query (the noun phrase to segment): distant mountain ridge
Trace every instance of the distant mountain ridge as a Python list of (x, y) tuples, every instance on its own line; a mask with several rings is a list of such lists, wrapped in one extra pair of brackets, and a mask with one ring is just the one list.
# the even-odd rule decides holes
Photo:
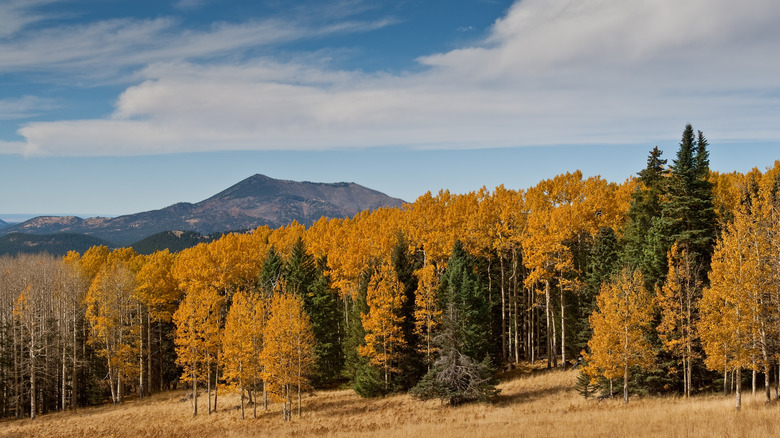
[(6, 255), (33, 254), (47, 253), (53, 256), (62, 256), (71, 250), (82, 253), (94, 246), (104, 245), (113, 248), (114, 244), (99, 238), (82, 234), (74, 233), (40, 234), (26, 234), (14, 232), (0, 236), (0, 256)]
[(382, 207), (401, 207), (404, 201), (353, 183), (320, 183), (279, 180), (256, 174), (203, 201), (196, 203), (178, 203), (162, 209), (111, 218), (98, 217), (85, 219), (73, 216), (42, 216), (0, 230), (0, 235), (15, 232), (33, 234), (76, 233), (85, 234), (124, 246), (165, 231), (192, 231), (205, 235), (232, 230), (248, 230), (264, 225), (274, 228), (296, 221), (308, 226), (321, 217), (340, 218), (351, 217), (364, 210), (372, 210)]

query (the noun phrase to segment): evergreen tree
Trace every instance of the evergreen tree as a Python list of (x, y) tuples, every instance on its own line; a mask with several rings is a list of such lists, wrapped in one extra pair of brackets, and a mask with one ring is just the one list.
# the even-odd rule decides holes
[(577, 316), (573, 342), (577, 352), (581, 351), (587, 347), (587, 343), (592, 335), (592, 329), (587, 319), (596, 308), (596, 298), (602, 284), (607, 281), (617, 272), (619, 265), (619, 243), (615, 231), (609, 227), (601, 227), (596, 235), (591, 246), (585, 269), (585, 283), (578, 297), (577, 307), (573, 313)]
[(409, 242), (403, 234), (399, 233), (391, 258), (392, 265), (398, 279), (403, 286), (404, 300), (400, 310), (400, 315), (402, 319), (401, 328), (405, 342), (401, 348), (400, 355), (400, 361), (398, 365), (400, 372), (397, 378), (398, 389), (407, 390), (414, 386), (427, 370), (424, 362), (422, 353), (416, 348), (420, 342), (420, 337), (415, 328), (415, 308), (418, 279), (414, 274), (415, 270), (420, 268), (421, 264), (409, 250)]
[(676, 240), (681, 250), (686, 250), (697, 261), (699, 276), (708, 271), (715, 238), (716, 218), (713, 199), (712, 185), (709, 181), (709, 155), (706, 148), (708, 144), (702, 133), (698, 132), (698, 142), (694, 134), (692, 126), (688, 124), (685, 129), (676, 158), (670, 167), (671, 171), (667, 186), (666, 201), (662, 203), (661, 217), (656, 226), (661, 232), (661, 242), (665, 254)]
[(263, 262), (262, 268), (259, 277), (259, 288), (261, 292), (267, 296), (270, 296), (275, 290), (281, 277), (284, 264), (284, 262), (282, 258), (272, 245), (271, 245)]
[(411, 391), (412, 395), (423, 400), (437, 398), (450, 404), (455, 405), (470, 401), (487, 401), (498, 393), (493, 376), (494, 370), (489, 353), (490, 349), (489, 334), (491, 307), (486, 292), (474, 270), (474, 262), (464, 250), (460, 241), (456, 241), (447, 269), (441, 278), (440, 297), (442, 311), (442, 323), (434, 339), (438, 349), (438, 357), (430, 370)]
[(461, 242), (456, 241), (445, 272), (442, 276), (440, 284), (439, 299), (441, 303), (452, 303), (458, 315), (458, 324), (455, 329), (460, 332), (456, 334), (464, 354), (478, 360), (486, 358), (492, 350), (491, 345), (491, 334), (489, 330), (491, 324), (492, 304), (489, 299), (486, 288), (477, 274), (474, 258), (466, 253)]
[(654, 284), (663, 276), (665, 266), (663, 262), (666, 251), (661, 244), (654, 244), (658, 237), (653, 224), (661, 215), (663, 197), (666, 189), (666, 181), (668, 173), (666, 166), (667, 160), (661, 159), (662, 151), (655, 146), (648, 156), (646, 168), (639, 172), (639, 184), (632, 196), (623, 238), (622, 264), (640, 269), (649, 287)]
[(332, 382), (338, 379), (343, 364), (340, 340), (340, 321), (339, 304), (336, 293), (331, 288), (328, 280), (324, 273), (326, 265), (322, 259), (319, 264), (312, 255), (308, 254), (305, 244), (300, 236), (292, 248), (289, 258), (282, 269), (286, 290), (301, 297), (305, 311), (309, 316), (314, 336), (314, 352), (313, 383), (320, 384)]
[(375, 397), (385, 394), (386, 390), (380, 370), (371, 363), (369, 359), (359, 354), (358, 349), (366, 345), (365, 337), (366, 331), (362, 323), (362, 315), (368, 314), (367, 294), (370, 280), (375, 269), (366, 268), (361, 274), (356, 297), (345, 297), (348, 306), (346, 335), (343, 350), (345, 354), (344, 373), (356, 393), (362, 397)]

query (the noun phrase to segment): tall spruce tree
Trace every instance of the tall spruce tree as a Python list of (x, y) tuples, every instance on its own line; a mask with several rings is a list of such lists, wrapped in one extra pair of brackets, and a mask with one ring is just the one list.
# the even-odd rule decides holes
[(658, 282), (663, 275), (665, 267), (664, 260), (666, 251), (662, 244), (656, 245), (652, 242), (658, 241), (655, 224), (661, 216), (663, 196), (666, 190), (666, 181), (668, 173), (666, 166), (667, 160), (661, 158), (662, 152), (658, 147), (654, 147), (648, 156), (646, 168), (638, 173), (640, 183), (632, 196), (631, 203), (628, 213), (628, 220), (624, 230), (622, 242), (623, 249), (622, 256), (622, 264), (640, 269), (648, 285), (652, 285)]
[(418, 278), (413, 272), (422, 265), (409, 250), (409, 242), (403, 234), (399, 233), (396, 244), (391, 255), (392, 265), (398, 279), (403, 286), (403, 291), (405, 298), (399, 312), (402, 319), (402, 331), (405, 342), (401, 347), (399, 367), (401, 371), (396, 379), (395, 386), (402, 390), (408, 390), (416, 384), (426, 371), (426, 366), (421, 352), (417, 349), (420, 340), (415, 328), (415, 316), (414, 316)]
[[(679, 311), (685, 324), (682, 329), (687, 333), (693, 333), (699, 317), (698, 303), (701, 297), (703, 287), (707, 286), (706, 275), (709, 271), (716, 231), (716, 217), (713, 198), (713, 188), (709, 178), (709, 154), (707, 150), (708, 143), (702, 133), (695, 134), (692, 126), (688, 123), (684, 130), (678, 151), (665, 181), (660, 216), (653, 219), (653, 225), (649, 231), (649, 239), (644, 250), (645, 254), (652, 254), (649, 273), (654, 279), (647, 283), (659, 289), (666, 283), (668, 274), (668, 253), (675, 243), (679, 251), (686, 253), (689, 261), (685, 270), (686, 278), (676, 278), (676, 282), (689, 285), (684, 290)], [(688, 338), (685, 389), (687, 395), (705, 371), (701, 359), (702, 353), (698, 338)], [(665, 382), (664, 387), (679, 386), (683, 383), (672, 371), (676, 366), (673, 355), (661, 347), (661, 339), (653, 338), (654, 343), (660, 351), (658, 355), (659, 367), (668, 370), (667, 376), (673, 376), (673, 385)]]
[(663, 237), (664, 252), (668, 251), (674, 242), (694, 256), (699, 264), (701, 274), (708, 272), (715, 239), (716, 218), (713, 199), (712, 186), (709, 180), (709, 154), (707, 150), (708, 144), (700, 130), (697, 139), (692, 127), (689, 123), (685, 128), (676, 158), (670, 167), (671, 171), (666, 190), (666, 200), (662, 203), (661, 220), (657, 223)]

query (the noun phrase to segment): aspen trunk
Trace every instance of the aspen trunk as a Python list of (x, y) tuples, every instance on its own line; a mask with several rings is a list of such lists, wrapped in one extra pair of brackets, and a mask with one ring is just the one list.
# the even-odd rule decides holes
[(245, 419), (244, 392), (244, 388), (243, 379), (239, 376), (240, 387), (241, 417), (242, 421), (243, 420)]
[(159, 376), (160, 382), (160, 392), (164, 391), (163, 367), (164, 365), (162, 347), (163, 349), (163, 338), (162, 321), (158, 321), (158, 338), (159, 342), (158, 346), (159, 358), (159, 366), (160, 372)]
[[(34, 349), (34, 344), (32, 340), (31, 340), (30, 347), (30, 414), (30, 418), (35, 420), (37, 412), (37, 391), (36, 366), (36, 359)], [(33, 338), (31, 332), (31, 338)]]
[(67, 372), (66, 348), (63, 344), (62, 349), (61, 362), (61, 379), (62, 377), (61, 386), (61, 410), (64, 411), (66, 410), (67, 402), (66, 388)]
[(74, 410), (78, 407), (78, 359), (77, 354), (78, 350), (77, 335), (78, 332), (77, 325), (76, 306), (74, 304), (73, 309), (73, 334), (72, 361), (73, 359), (72, 368), (72, 376), (71, 399), (71, 409)]
[(565, 371), (567, 367), (566, 359), (565, 342), (565, 312), (564, 291), (562, 287), (560, 289), (560, 295), (561, 317), (561, 352), (562, 366)]
[(208, 367), (207, 378), (207, 388), (208, 408), (208, 412), (209, 416), (212, 412), (211, 397), (211, 368), (210, 363)]
[(138, 307), (139, 329), (139, 356), (138, 354), (139, 362), (139, 386), (138, 391), (140, 399), (143, 399), (145, 395), (144, 390), (145, 377), (144, 372), (144, 348), (143, 325), (143, 318), (141, 309), (141, 305), (139, 303)]
[(519, 330), (520, 326), (518, 321), (520, 317), (518, 310), (519, 310), (518, 303), (518, 269), (517, 251), (513, 249), (513, 271), (512, 275), (513, 279), (513, 296), (512, 305), (514, 316), (513, 322), (514, 328), (514, 349), (515, 363), (520, 362), (520, 339)]
[(755, 363), (754, 361), (752, 372), (752, 395), (755, 396), (757, 389), (757, 371), (755, 368)]
[(741, 410), (741, 368), (737, 366), (736, 372), (736, 376), (735, 380), (736, 386), (736, 397), (735, 406), (737, 410)]
[[(218, 401), (218, 393), (219, 371), (219, 363), (218, 360), (215, 366), (217, 368), (215, 369), (214, 390), (214, 411), (216, 414), (218, 407), (217, 409)], [(217, 357), (219, 357), (220, 353), (219, 348), (217, 352)]]
[(111, 391), (112, 401), (114, 405), (116, 405), (118, 401), (118, 395), (116, 391), (116, 389), (114, 385), (114, 372), (110, 361), (108, 361), (108, 368), (109, 384)]
[(193, 417), (197, 417), (197, 381), (196, 376), (194, 370), (193, 370), (191, 374), (192, 376), (192, 387), (193, 413)]
[(765, 392), (766, 400), (767, 402), (771, 401), (770, 377), (770, 369), (768, 368), (765, 373), (764, 375), (765, 379)]
[(501, 252), (499, 256), (501, 279), (500, 287), (501, 289), (501, 326), (502, 356), (505, 360), (508, 356), (507, 341), (507, 323), (506, 318), (507, 312), (505, 282), (505, 273), (503, 255)]
[(151, 317), (147, 308), (147, 314), (146, 312), (147, 320), (147, 382), (146, 387), (149, 396), (153, 393), (152, 387), (152, 334)]
[(14, 324), (13, 329), (14, 366), (14, 381), (15, 415), (15, 419), (20, 419), (22, 415), (21, 394), (21, 390), (22, 384), (21, 379), (21, 345), (20, 334), (18, 334), (22, 329), (16, 324)]
[(623, 387), (624, 399), (624, 404), (628, 404), (629, 399), (628, 386), (629, 369), (628, 362), (626, 362), (624, 366), (624, 383)]
[(554, 328), (551, 328), (550, 307), (551, 303), (550, 294), (550, 290), (549, 281), (545, 280), (545, 313), (546, 323), (547, 345), (547, 369), (551, 368), (556, 365), (553, 362), (553, 357), (555, 353), (552, 342), (554, 335), (551, 336), (551, 332)]

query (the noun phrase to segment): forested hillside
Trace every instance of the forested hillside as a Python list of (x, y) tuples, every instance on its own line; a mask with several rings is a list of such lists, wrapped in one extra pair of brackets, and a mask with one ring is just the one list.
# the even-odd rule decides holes
[(500, 187), (458, 195), (446, 191), (425, 195), (401, 208), (382, 208), (346, 219), (322, 219), (307, 228), (297, 223), (274, 229), (262, 226), (249, 233), (227, 235), (174, 254), (164, 250), (143, 256), (128, 248), (112, 250), (99, 246), (60, 258), (29, 256), (0, 259), (0, 415), (22, 417), (103, 402), (122, 403), (127, 394), (142, 397), (178, 384), (193, 386), (192, 413), (217, 410), (224, 391), (240, 391), (251, 403), (251, 416), (271, 403), (280, 404), (284, 420), (306, 408), (301, 394), (310, 388), (346, 383), (364, 397), (407, 391), (421, 399), (437, 398), (453, 405), (495, 397), (495, 370), (525, 361), (543, 361), (547, 367), (581, 367), (580, 389), (585, 395), (622, 390), (626, 403), (632, 393), (689, 394), (735, 390), (739, 407), (742, 384), (764, 385), (767, 399), (778, 380), (780, 349), (780, 161), (765, 171), (723, 174), (710, 171), (706, 138), (687, 125), (676, 154), (669, 160), (655, 147), (638, 175), (618, 184), (575, 171), (551, 177), (524, 191)]

